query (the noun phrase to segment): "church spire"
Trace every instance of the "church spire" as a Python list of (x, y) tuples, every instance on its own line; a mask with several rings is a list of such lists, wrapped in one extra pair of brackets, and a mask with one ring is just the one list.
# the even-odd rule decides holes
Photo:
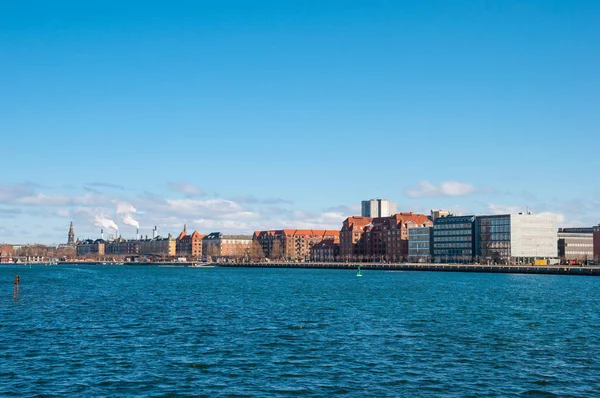
[(68, 235), (68, 244), (73, 244), (75, 243), (74, 236), (73, 222), (71, 221), (69, 230)]

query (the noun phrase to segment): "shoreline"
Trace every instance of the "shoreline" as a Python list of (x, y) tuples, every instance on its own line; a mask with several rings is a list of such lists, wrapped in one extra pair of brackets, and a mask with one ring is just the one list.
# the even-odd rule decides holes
[[(561, 265), (543, 266), (521, 265), (489, 265), (467, 264), (444, 264), (414, 263), (391, 264), (377, 263), (296, 263), (291, 262), (279, 263), (207, 263), (185, 262), (128, 262), (118, 264), (112, 263), (74, 262), (60, 262), (47, 266), (58, 265), (72, 265), (79, 266), (83, 265), (136, 266), (178, 267), (201, 268), (274, 268), (305, 269), (327, 269), (356, 270), (359, 264), (362, 270), (401, 271), (453, 272), (497, 273), (514, 274), (533, 274), (566, 275), (600, 276), (600, 266), (583, 266)], [(5, 265), (22, 265), (26, 266), (30, 264), (1, 264)], [(39, 262), (31, 265), (44, 265)]]

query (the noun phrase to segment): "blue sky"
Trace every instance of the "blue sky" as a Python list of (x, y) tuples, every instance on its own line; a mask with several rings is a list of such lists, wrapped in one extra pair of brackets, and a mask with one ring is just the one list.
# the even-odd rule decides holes
[(134, 236), (136, 221), (144, 235), (156, 224), (162, 233), (178, 233), (183, 222), (200, 231), (248, 232), (263, 228), (339, 228), (344, 217), (358, 213), (360, 200), (379, 196), (398, 202), (398, 210), (426, 212), (433, 208), (449, 208), (462, 213), (494, 213), (524, 210), (558, 213), (561, 225), (591, 225), (600, 222), (598, 167), (600, 107), (600, 3), (595, 1), (343, 1), (88, 1), (5, 1), (0, 3), (0, 127), (3, 169), (0, 175), (0, 242), (64, 242), (69, 222), (74, 219), (77, 237), (98, 236), (100, 226), (115, 222), (124, 236)]

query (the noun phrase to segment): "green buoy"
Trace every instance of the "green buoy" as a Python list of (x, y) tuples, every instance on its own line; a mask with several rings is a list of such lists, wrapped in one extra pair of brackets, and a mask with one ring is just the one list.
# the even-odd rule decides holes
[(357, 275), (355, 276), (359, 277), (363, 277), (362, 276), (360, 269), (360, 266), (359, 264), (357, 270)]

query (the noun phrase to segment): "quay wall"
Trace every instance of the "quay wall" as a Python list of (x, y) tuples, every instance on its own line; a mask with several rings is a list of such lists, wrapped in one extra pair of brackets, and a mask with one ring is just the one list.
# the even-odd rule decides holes
[[(316, 263), (312, 262), (300, 263), (289, 262), (275, 263), (254, 263), (250, 262), (230, 263), (203, 263), (199, 264), (188, 262), (128, 262), (123, 264), (115, 264), (107, 263), (106, 265), (125, 266), (152, 266), (185, 267), (198, 266), (203, 267), (242, 268), (288, 268), (311, 269), (335, 269), (356, 270), (359, 264), (362, 270), (405, 271), (462, 272), (496, 273), (519, 274), (539, 274), (600, 276), (600, 266), (579, 266), (557, 265), (553, 266), (495, 265), (461, 264), (424, 264), (404, 263), (400, 264), (368, 263)], [(98, 263), (83, 262), (60, 262), (59, 265), (102, 265)]]
[[(596, 266), (581, 267), (569, 266), (525, 266), (458, 264), (411, 264), (407, 263), (401, 264), (360, 263), (361, 270), (407, 271), (463, 272), (496, 273), (525, 274), (545, 274), (568, 275), (581, 275), (600, 276), (600, 267)], [(329, 269), (343, 269), (356, 270), (359, 263), (348, 264), (344, 263), (225, 263), (213, 265), (220, 267), (266, 268), (301, 268), (312, 269), (316, 268)]]

